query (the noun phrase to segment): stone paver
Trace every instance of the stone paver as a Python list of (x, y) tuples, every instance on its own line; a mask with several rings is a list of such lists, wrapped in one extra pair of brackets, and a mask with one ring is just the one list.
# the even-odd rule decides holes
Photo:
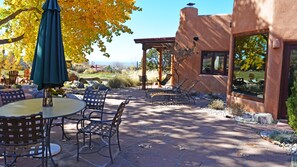
[[(61, 129), (55, 126), (52, 130), (52, 142), (59, 143), (62, 147), (62, 151), (54, 157), (59, 166), (72, 167), (100, 167), (104, 166), (111, 167), (194, 167), (240, 166), (249, 167), (264, 167), (271, 166), (276, 167), (281, 166), (283, 167), (290, 166), (290, 160), (291, 156), (286, 153), (285, 149), (264, 140), (259, 136), (258, 132), (264, 129), (270, 129), (279, 128), (275, 125), (262, 125), (256, 124), (252, 125), (242, 124), (221, 115), (217, 115), (206, 112), (201, 107), (208, 105), (208, 101), (202, 100), (198, 100), (196, 104), (184, 105), (155, 105), (145, 99), (145, 91), (134, 88), (123, 90), (114, 90), (108, 95), (105, 106), (107, 110), (115, 109), (126, 96), (132, 95), (131, 102), (127, 105), (120, 129), (120, 138), (122, 151), (118, 152), (117, 146), (113, 148), (116, 153), (113, 165), (108, 158), (103, 157), (96, 153), (92, 154), (82, 155), (79, 162), (76, 161), (75, 128), (74, 124), (69, 123), (66, 126), (67, 131), (72, 138), (70, 141), (61, 141)], [(22, 164), (23, 159), (20, 159), (17, 163)], [(284, 128), (284, 123), (281, 128)], [(1, 158), (0, 163), (3, 163)]]

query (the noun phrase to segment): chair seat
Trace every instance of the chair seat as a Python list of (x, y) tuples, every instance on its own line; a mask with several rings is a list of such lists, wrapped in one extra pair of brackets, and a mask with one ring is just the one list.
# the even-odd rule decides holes
[[(106, 97), (107, 97), (107, 94), (110, 89), (103, 90), (95, 89), (91, 88), (93, 87), (90, 87), (86, 88), (83, 96), (81, 100), (85, 101), (86, 103), (86, 107), (82, 111), (75, 114), (70, 115), (63, 117), (62, 121), (62, 125), (63, 133), (62, 139), (64, 139), (65, 136), (67, 140), (71, 138), (67, 137), (64, 131), (64, 122), (65, 118), (67, 120), (78, 121), (85, 118), (88, 118), (91, 111), (96, 109), (97, 110), (103, 111), (104, 106)], [(77, 98), (77, 96), (69, 96), (69, 95), (66, 97), (73, 98)]]
[[(125, 106), (129, 103), (130, 97), (128, 97), (125, 101), (121, 102), (117, 110), (117, 112), (113, 113), (113, 119), (111, 120), (107, 119), (105, 120), (101, 119), (104, 118), (103, 114), (110, 114), (110, 112), (106, 113), (106, 112), (101, 111), (102, 114), (101, 117), (93, 117), (92, 115), (92, 111), (89, 118), (81, 119), (77, 124), (77, 129), (78, 131), (76, 135), (77, 143), (77, 161), (79, 161), (80, 148), (79, 143), (79, 134), (83, 134), (83, 143), (85, 143), (85, 134), (89, 134), (89, 146), (90, 148), (91, 144), (92, 135), (97, 135), (100, 137), (104, 137), (108, 138), (109, 156), (111, 160), (111, 163), (113, 163), (113, 158), (111, 149), (111, 145), (114, 145), (111, 143), (111, 139), (115, 134), (117, 138), (117, 144), (119, 148), (119, 151), (121, 151), (120, 143), (119, 138), (119, 127), (121, 123), (121, 117), (123, 113)], [(98, 112), (100, 111), (95, 111)]]
[(98, 135), (105, 137), (113, 136), (116, 132), (117, 131), (116, 128), (112, 128), (111, 130), (111, 125), (109, 124), (103, 124), (99, 122), (97, 122), (95, 121), (90, 123), (84, 127), (80, 129), (79, 128), (79, 132), (86, 133), (90, 133)]

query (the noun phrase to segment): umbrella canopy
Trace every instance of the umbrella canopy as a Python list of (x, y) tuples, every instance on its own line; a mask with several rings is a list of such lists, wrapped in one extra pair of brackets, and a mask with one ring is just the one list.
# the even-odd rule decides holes
[(60, 14), (60, 8), (58, 4), (57, 0), (47, 0), (42, 7), (44, 11), (42, 15), (38, 35), (32, 67), (31, 75), (31, 79), (34, 83), (38, 85), (38, 89), (48, 88), (59, 87), (63, 86), (64, 82), (68, 80), (68, 76), (64, 53), (64, 49), (62, 39), (61, 27)]

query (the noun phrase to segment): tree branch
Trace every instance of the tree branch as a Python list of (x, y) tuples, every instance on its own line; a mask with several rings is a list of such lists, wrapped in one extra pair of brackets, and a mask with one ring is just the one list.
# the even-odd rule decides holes
[(23, 39), (24, 35), (23, 33), (22, 35), (14, 38), (8, 39), (0, 39), (0, 45), (3, 44), (5, 44), (19, 41)]
[(2, 20), (0, 20), (0, 25), (2, 25), (8, 22), (13, 19), (18, 15), (23, 12), (28, 11), (36, 10), (37, 12), (41, 14), (42, 13), (39, 9), (35, 7), (30, 7), (32, 8), (28, 8), (20, 9), (16, 11)]

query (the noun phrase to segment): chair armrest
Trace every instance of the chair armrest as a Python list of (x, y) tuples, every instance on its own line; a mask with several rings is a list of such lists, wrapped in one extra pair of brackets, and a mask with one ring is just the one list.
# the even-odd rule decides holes
[(90, 111), (90, 112), (88, 116), (88, 118), (93, 117), (99, 117), (97, 116), (91, 116), (94, 114), (100, 114), (101, 118), (102, 117), (105, 115), (114, 115), (115, 113), (110, 112), (106, 112), (99, 110), (94, 110)]
[(102, 124), (106, 124), (111, 125), (109, 124), (113, 121), (111, 120), (98, 120), (93, 118), (97, 118), (96, 117), (93, 117), (89, 118), (90, 123), (91, 122), (94, 122)]
[(81, 129), (79, 127), (79, 125), (85, 125), (85, 121), (89, 121), (89, 119), (85, 118), (81, 118), (83, 119), (78, 120), (76, 126), (77, 130)]

